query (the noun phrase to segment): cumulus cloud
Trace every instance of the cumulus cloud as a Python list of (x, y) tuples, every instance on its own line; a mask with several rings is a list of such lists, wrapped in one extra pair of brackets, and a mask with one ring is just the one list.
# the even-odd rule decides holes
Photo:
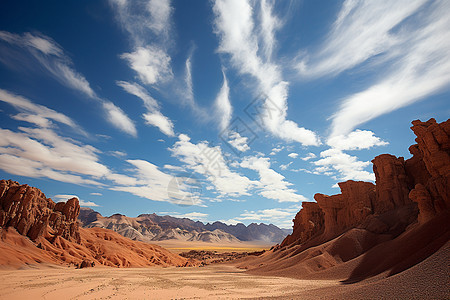
[(195, 144), (190, 141), (190, 137), (184, 134), (180, 134), (179, 139), (170, 150), (174, 156), (184, 163), (185, 163), (187, 167), (197, 173), (205, 176), (214, 186), (219, 193), (232, 197), (244, 195), (250, 195), (249, 189), (257, 183), (244, 176), (230, 170), (226, 162), (226, 160), (221, 148), (218, 146), (213, 147), (209, 146), (207, 142), (202, 142)]
[(343, 152), (342, 150), (331, 148), (320, 153), (320, 159), (311, 163), (316, 166), (315, 170), (317, 174), (324, 174), (343, 181), (350, 180), (374, 181), (375, 179), (374, 173), (364, 170), (371, 165), (371, 161), (359, 161), (357, 157)]
[[(193, 199), (192, 194), (186, 185), (180, 186), (175, 194), (169, 195), (168, 190), (168, 185), (175, 177), (160, 170), (159, 167), (147, 161), (138, 159), (126, 160), (128, 166), (123, 174), (114, 172), (107, 166), (100, 161), (101, 151), (93, 146), (84, 144), (79, 141), (61, 136), (55, 131), (57, 123), (54, 128), (40, 127), (19, 127), (18, 131), (0, 128), (0, 168), (8, 173), (21, 176), (36, 178), (47, 178), (57, 181), (85, 185), (92, 185), (113, 190), (127, 192), (150, 200), (172, 202), (176, 201), (177, 204), (196, 205), (202, 205), (201, 200), (197, 198)], [(67, 122), (63, 115), (45, 107), (36, 105), (20, 96), (19, 102), (15, 102), (14, 98), (8, 98), (8, 101), (20, 109), (26, 107), (42, 118), (46, 117)], [(124, 153), (116, 151), (111, 153), (122, 158)]]
[[(133, 123), (124, 112), (109, 100), (103, 99), (96, 94), (85, 77), (74, 69), (72, 61), (64, 52), (61, 46), (49, 37), (37, 34), (25, 33), (22, 35), (15, 34), (4, 31), (0, 31), (0, 41), (8, 44), (12, 47), (16, 47), (20, 53), (24, 51), (30, 55), (56, 80), (68, 87), (82, 93), (87, 97), (101, 104), (106, 113), (106, 119), (114, 126), (120, 130), (131, 135), (136, 136), (137, 132)], [(9, 67), (12, 63), (7, 59), (2, 59), (2, 55), (0, 55), (0, 61)], [(19, 64), (24, 64), (24, 61), (17, 60), (13, 62)]]
[(280, 169), (283, 170), (287, 170), (288, 168), (293, 162), (288, 162), (290, 163), (280, 165)]
[(197, 221), (206, 222), (207, 222), (209, 214), (198, 212), (194, 212), (186, 213), (182, 214), (178, 212), (162, 212), (159, 214), (163, 214), (172, 216), (178, 218), (186, 218)]
[[(306, 145), (319, 145), (319, 140), (315, 133), (299, 126), (291, 120), (287, 120), (287, 109), (288, 83), (282, 80), (280, 67), (274, 64), (267, 59), (275, 45), (273, 34), (278, 24), (278, 19), (272, 15), (272, 5), (267, 2), (263, 2), (261, 8), (263, 24), (260, 35), (256, 32), (253, 13), (253, 9), (248, 1), (233, 0), (229, 1), (217, 0), (213, 5), (215, 32), (220, 39), (218, 51), (230, 55), (231, 62), (240, 73), (250, 75), (257, 80), (258, 89), (255, 93), (263, 96), (264, 110), (261, 115), (265, 128), (277, 137), (290, 141), (296, 141)], [(265, 54), (261, 54), (259, 50), (260, 45), (259, 36), (265, 36), (262, 42)]]
[(228, 133), (228, 135), (230, 139), (228, 142), (230, 145), (236, 149), (241, 152), (244, 152), (250, 149), (250, 148), (248, 145), (248, 138), (246, 137), (241, 136), (238, 132), (232, 131)]
[(375, 146), (384, 146), (388, 144), (387, 142), (383, 141), (378, 137), (376, 137), (372, 131), (362, 130), (356, 130), (346, 135), (342, 135), (334, 136), (328, 139), (327, 144), (335, 149), (344, 150), (356, 150), (369, 149)]
[(308, 161), (309, 160), (317, 157), (315, 154), (310, 152), (311, 153), (309, 153), (304, 157), (300, 158), (304, 161)]
[(100, 206), (91, 201), (86, 201), (81, 199), (76, 195), (71, 195), (61, 194), (57, 194), (59, 195), (55, 195), (51, 198), (56, 199), (58, 199), (57, 202), (65, 202), (70, 199), (73, 198), (77, 198), (79, 201), (80, 206), (94, 207), (98, 207)]
[(287, 155), (290, 156), (288, 157), (294, 158), (294, 159), (298, 157), (298, 153), (291, 153)]
[(152, 97), (148, 93), (146, 89), (136, 83), (131, 83), (123, 81), (118, 81), (117, 84), (123, 88), (127, 92), (139, 98), (143, 101), (148, 113), (143, 113), (143, 117), (147, 124), (154, 126), (160, 129), (161, 132), (171, 137), (175, 135), (173, 122), (167, 117), (163, 115), (160, 111), (159, 105), (157, 101)]
[(279, 202), (294, 202), (305, 201), (306, 199), (304, 196), (297, 194), (297, 191), (291, 188), (292, 184), (286, 181), (284, 176), (278, 173), (270, 168), (270, 162), (269, 158), (263, 157), (252, 156), (250, 157), (245, 157), (239, 166), (257, 171), (259, 175), (259, 186), (261, 189), (260, 194), (264, 197), (270, 199), (276, 200)]
[(177, 188), (176, 193), (169, 193), (168, 187), (175, 177), (160, 170), (159, 167), (145, 160), (128, 160), (126, 161), (134, 167), (133, 172), (135, 181), (132, 185), (127, 185), (117, 180), (122, 185), (109, 188), (116, 191), (125, 191), (140, 197), (155, 201), (166, 201), (173, 202), (180, 205), (202, 205), (202, 201), (197, 196), (190, 193), (188, 187), (180, 185)]
[(244, 221), (261, 222), (273, 224), (281, 228), (288, 228), (292, 227), (292, 220), (300, 209), (300, 207), (295, 206), (288, 208), (275, 208), (258, 210), (254, 211), (254, 210), (250, 211), (246, 210), (241, 214), (231, 219), (221, 221), (227, 224), (233, 224), (241, 223)]

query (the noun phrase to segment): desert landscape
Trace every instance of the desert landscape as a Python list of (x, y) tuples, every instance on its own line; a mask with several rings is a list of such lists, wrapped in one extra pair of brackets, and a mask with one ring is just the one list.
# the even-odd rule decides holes
[(219, 0), (179, 1), (167, 0), (40, 1), (4, 0), (0, 2), (0, 299), (323, 299), (450, 300), (450, 0), (339, 0), (335, 1)]
[[(265, 298), (338, 299), (398, 298), (407, 299), (449, 299), (450, 225), (449, 183), (450, 177), (450, 120), (439, 124), (433, 118), (426, 122), (414, 121), (412, 129), (417, 136), (415, 145), (409, 147), (413, 156), (407, 160), (386, 154), (380, 155), (373, 160), (376, 183), (348, 181), (339, 184), (342, 193), (331, 196), (316, 193), (314, 202), (306, 202), (294, 219), (293, 232), (280, 243), (268, 249), (258, 249), (255, 244), (236, 244), (210, 243), (208, 249), (205, 241), (182, 241), (171, 238), (173, 252), (147, 242), (132, 240), (109, 229), (95, 227), (83, 228), (79, 219), (80, 206), (76, 198), (56, 204), (38, 189), (6, 180), (0, 181), (1, 269), (1, 299), (41, 298), (46, 299), (105, 299), (109, 298), (196, 299), (200, 298), (235, 299)], [(184, 243), (184, 248), (174, 247)]]

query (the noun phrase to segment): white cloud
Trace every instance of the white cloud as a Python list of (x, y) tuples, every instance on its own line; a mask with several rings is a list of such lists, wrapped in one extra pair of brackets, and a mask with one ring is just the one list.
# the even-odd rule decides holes
[(229, 131), (228, 137), (231, 139), (227, 142), (231, 145), (236, 149), (241, 152), (244, 152), (250, 149), (250, 148), (247, 143), (248, 143), (248, 138), (246, 137), (241, 136), (238, 132), (231, 131), (230, 133)]
[(121, 109), (111, 102), (103, 102), (103, 108), (105, 109), (107, 116), (107, 118), (110, 122), (123, 131), (135, 137), (137, 136), (137, 130), (133, 122)]
[(76, 195), (71, 195), (59, 194), (61, 195), (56, 195), (52, 197), (58, 199), (57, 202), (65, 202), (70, 199), (73, 198), (77, 198), (79, 201), (80, 206), (85, 206), (96, 207), (100, 206), (90, 201), (85, 201), (81, 199)]
[(267, 60), (270, 60), (272, 56), (273, 50), (276, 46), (275, 31), (281, 28), (282, 24), (281, 20), (273, 14), (273, 3), (275, 2), (270, 2), (270, 4), (265, 0), (260, 1), (260, 9), (261, 27), (260, 34), (262, 41), (263, 46), (262, 48), (264, 55)]
[(344, 71), (358, 67), (367, 72), (367, 65), (374, 71), (374, 78), (365, 89), (343, 98), (336, 113), (332, 114), (331, 136), (346, 135), (359, 125), (385, 114), (414, 103), (448, 88), (450, 81), (450, 21), (446, 12), (450, 9), (448, 1), (405, 0), (397, 1), (352, 1), (348, 0), (344, 4), (325, 42), (310, 58), (306, 58), (298, 65), (301, 75), (309, 77), (336, 75)]
[[(173, 190), (169, 190), (173, 183), (177, 178), (161, 171), (156, 165), (144, 160), (127, 160), (128, 163), (134, 166), (133, 172), (135, 181), (131, 184), (127, 184), (117, 180), (121, 185), (110, 187), (111, 190), (128, 192), (140, 197), (155, 201), (166, 201), (181, 205), (202, 205), (202, 202), (198, 194), (190, 193), (190, 186), (185, 184), (186, 180), (178, 182), (173, 186)], [(176, 184), (182, 182), (184, 184)]]
[(282, 146), (276, 146), (278, 147), (273, 148), (270, 153), (269, 155), (274, 156), (272, 155), (276, 155), (279, 152), (283, 150), (286, 147)]
[(93, 192), (91, 193), (90, 194), (90, 195), (97, 196), (101, 196), (104, 194), (97, 192)]
[(280, 169), (283, 170), (287, 170), (288, 168), (293, 162), (289, 162), (289, 163), (282, 165), (284, 164), (280, 165)]
[(215, 108), (217, 117), (219, 121), (219, 125), (221, 130), (225, 130), (229, 126), (232, 115), (233, 109), (230, 102), (229, 97), (229, 91), (228, 82), (225, 74), (223, 71), (223, 84), (216, 98), (215, 103)]
[(171, 6), (171, 1), (165, 0), (135, 0), (131, 1), (125, 0), (109, 0), (110, 4), (114, 8), (116, 15), (118, 21), (124, 30), (126, 30), (133, 43), (138, 46), (142, 46), (146, 44), (150, 38), (158, 38), (160, 43), (167, 43), (171, 29), (171, 17), (173, 9)]
[(151, 96), (149, 94), (145, 88), (136, 83), (132, 83), (124, 81), (117, 81), (116, 84), (124, 89), (126, 92), (139, 98), (143, 101), (146, 108), (150, 111), (160, 110), (159, 109), (159, 105), (157, 101)]
[(160, 129), (162, 133), (166, 134), (166, 135), (171, 137), (175, 136), (175, 134), (173, 128), (174, 126), (171, 120), (159, 112), (154, 112), (156, 113), (145, 113), (143, 116), (147, 124), (152, 125)]
[(111, 0), (110, 2), (116, 14), (117, 19), (122, 27), (128, 34), (134, 48), (132, 52), (122, 54), (121, 57), (127, 61), (129, 65), (137, 74), (142, 83), (150, 85), (165, 83), (174, 78), (171, 66), (171, 58), (167, 51), (170, 46), (171, 18), (173, 9), (170, 1), (160, 0), (141, 1)]
[(239, 166), (257, 171), (259, 175), (259, 186), (261, 189), (260, 194), (264, 197), (270, 199), (276, 200), (279, 202), (294, 202), (305, 201), (306, 199), (304, 196), (297, 194), (297, 191), (291, 188), (292, 184), (286, 181), (284, 176), (278, 173), (270, 168), (270, 162), (269, 158), (253, 156), (254, 157), (245, 157)]
[[(258, 52), (259, 48), (258, 35), (255, 31), (255, 26), (253, 18), (253, 10), (248, 1), (234, 0), (235, 1), (216, 0), (213, 5), (215, 32), (220, 37), (219, 52), (229, 54), (233, 65), (238, 69), (241, 74), (247, 74), (252, 76), (257, 80), (259, 88), (256, 94), (264, 95), (264, 111), (262, 117), (266, 129), (276, 136), (289, 141), (296, 141), (306, 145), (319, 145), (319, 140), (315, 133), (299, 126), (292, 121), (286, 119), (287, 111), (288, 83), (282, 80), (279, 66), (274, 64), (260, 56)], [(278, 18), (271, 16), (272, 8), (266, 1), (262, 10), (266, 15), (261, 18), (265, 24), (260, 28), (267, 31), (259, 34), (268, 37), (272, 37)], [(266, 54), (271, 52), (275, 43), (275, 39), (265, 38)]]
[(383, 146), (388, 144), (388, 143), (375, 136), (373, 132), (369, 131), (356, 130), (346, 135), (342, 135), (334, 136), (328, 139), (327, 144), (335, 149), (344, 150), (356, 150), (369, 149), (375, 146)]
[(309, 160), (318, 157), (313, 153), (308, 153), (306, 156), (301, 158), (302, 160), (307, 161)]
[[(106, 111), (107, 119), (113, 126), (126, 133), (136, 136), (136, 129), (133, 123), (123, 111), (108, 100), (100, 98), (91, 87), (89, 83), (84, 76), (76, 71), (73, 67), (73, 63), (70, 58), (66, 55), (61, 47), (49, 37), (42, 35), (34, 35), (30, 33), (26, 33), (22, 35), (13, 34), (5, 31), (0, 31), (0, 40), (27, 51), (27, 53), (32, 55), (40, 65), (52, 75), (55, 80), (70, 88), (80, 92), (89, 98), (101, 104), (103, 109)], [(10, 66), (11, 62), (3, 60), (0, 54), (0, 62)], [(23, 60), (16, 63), (24, 64)]]
[(294, 159), (298, 157), (298, 153), (291, 153), (287, 155), (290, 156), (288, 157), (294, 158)]
[(186, 218), (197, 221), (206, 222), (207, 222), (209, 214), (198, 212), (193, 212), (181, 214), (182, 213), (173, 212), (169, 212), (165, 214), (178, 218)]
[(219, 193), (233, 197), (244, 195), (250, 195), (248, 190), (257, 183), (252, 181), (246, 177), (230, 170), (226, 163), (222, 150), (219, 146), (211, 147), (204, 141), (197, 144), (191, 143), (189, 137), (184, 134), (179, 134), (179, 140), (169, 150), (181, 161), (186, 164), (188, 168), (199, 174), (204, 175), (214, 186)]
[(295, 216), (295, 214), (299, 211), (301, 207), (294, 206), (289, 208), (278, 208), (266, 209), (254, 211), (250, 211), (246, 210), (238, 216), (231, 219), (222, 221), (227, 224), (234, 224), (241, 223), (244, 221), (260, 222), (269, 223), (273, 224), (281, 228), (288, 228), (292, 227), (292, 220)]
[(160, 111), (159, 105), (157, 101), (152, 97), (148, 93), (146, 89), (136, 83), (131, 83), (124, 81), (115, 82), (127, 92), (139, 98), (143, 101), (145, 106), (147, 110), (147, 113), (144, 113), (143, 116), (147, 124), (154, 126), (158, 128), (165, 134), (169, 136), (173, 136), (175, 135), (173, 127), (174, 127), (173, 122), (167, 117), (163, 115)]
[(41, 127), (51, 127), (52, 123), (51, 120), (64, 124), (73, 128), (77, 130), (82, 131), (82, 130), (72, 119), (61, 113), (55, 111), (44, 106), (35, 104), (29, 100), (21, 96), (13, 94), (5, 90), (0, 89), (0, 100), (9, 104), (13, 106), (20, 111), (25, 112), (20, 114), (13, 117), (14, 119), (24, 121), (35, 124)]
[(130, 67), (137, 73), (140, 80), (145, 84), (153, 85), (153, 84), (166, 82), (173, 78), (173, 75), (171, 67), (171, 58), (165, 51), (155, 46), (149, 46), (143, 47), (138, 47), (134, 52), (122, 54), (120, 57), (128, 61)]
[(389, 49), (400, 42), (398, 37), (394, 32), (395, 27), (402, 23), (405, 19), (414, 14), (428, 0), (371, 1), (359, 1), (347, 0), (343, 4), (335, 22), (333, 24), (327, 39), (312, 55), (303, 59), (297, 66), (301, 76), (310, 77), (331, 76), (352, 68), (372, 57), (382, 54), (386, 54)]
[[(176, 202), (177, 204), (196, 205), (201, 205), (201, 201), (193, 196), (186, 185), (181, 186), (177, 192), (169, 196), (168, 189), (169, 183), (174, 177), (169, 174), (160, 171), (158, 167), (144, 160), (127, 160), (126, 162), (135, 168), (127, 169), (132, 176), (116, 173), (100, 162), (101, 151), (89, 145), (85, 145), (78, 141), (60, 136), (51, 128), (35, 128), (19, 127), (19, 133), (6, 129), (0, 129), (0, 169), (11, 174), (35, 178), (48, 178), (58, 181), (79, 184), (101, 186), (112, 190), (125, 191), (141, 197), (156, 201)], [(21, 101), (33, 109), (37, 107), (36, 111), (51, 116), (56, 115), (61, 118), (57, 113), (45, 107), (35, 106), (31, 102)], [(116, 151), (111, 153), (120, 157), (125, 153)], [(108, 186), (112, 182), (112, 187)]]
[[(315, 171), (316, 174), (323, 174), (331, 176), (336, 179), (339, 179), (344, 181), (349, 180), (374, 181), (375, 177), (373, 173), (364, 170), (372, 164), (368, 161), (359, 161), (357, 157), (349, 155), (338, 149), (331, 148), (321, 152), (320, 155), (321, 159), (311, 162), (316, 166)], [(338, 176), (335, 175), (337, 171)]]

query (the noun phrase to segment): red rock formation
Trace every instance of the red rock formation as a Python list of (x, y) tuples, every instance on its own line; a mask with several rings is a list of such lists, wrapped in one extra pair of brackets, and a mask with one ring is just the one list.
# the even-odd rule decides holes
[(325, 239), (329, 239), (336, 236), (344, 231), (354, 227), (364, 221), (367, 216), (373, 213), (373, 203), (375, 199), (375, 187), (372, 183), (359, 181), (360, 182), (350, 181), (338, 183), (342, 193), (337, 195), (329, 196), (321, 194), (316, 194), (314, 197), (318, 204), (324, 213), (324, 225), (325, 229), (324, 234)]
[[(321, 233), (321, 241), (327, 241), (352, 228), (358, 227), (377, 234), (386, 233), (396, 236), (402, 233), (408, 225), (418, 220), (420, 224), (429, 221), (442, 212), (450, 209), (450, 120), (438, 125), (433, 118), (426, 122), (414, 121), (412, 129), (417, 136), (416, 140), (417, 144), (410, 147), (410, 151), (413, 156), (406, 161), (402, 158), (387, 154), (379, 155), (372, 161), (376, 180), (376, 186), (371, 183), (350, 181), (339, 183), (342, 193), (330, 196), (319, 194), (314, 195), (317, 205), (309, 203), (297, 214), (294, 220), (293, 233), (284, 240), (281, 245), (302, 244)], [(419, 210), (419, 216), (413, 202), (416, 202)]]
[(376, 157), (372, 160), (374, 173), (376, 178), (376, 185), (377, 201), (373, 202), (374, 209), (374, 213), (383, 213), (405, 205), (411, 202), (408, 197), (409, 191), (407, 183), (407, 178), (405, 170), (405, 163), (402, 157), (398, 158), (392, 155), (387, 154), (383, 154)]
[(66, 239), (71, 241), (80, 242), (80, 236), (78, 230), (78, 225), (77, 218), (79, 211), (79, 204), (76, 198), (70, 199), (67, 203), (61, 202), (56, 204), (50, 199), (46, 198), (44, 194), (39, 189), (25, 185), (9, 180), (0, 180), (0, 227), (15, 227), (20, 234), (28, 236), (31, 240), (35, 240), (40, 236), (44, 235), (49, 236), (61, 236)]
[(23, 264), (44, 262), (62, 264), (70, 264), (80, 267), (99, 265), (119, 267), (138, 267), (159, 265), (164, 266), (190, 266), (197, 263), (174, 254), (158, 246), (130, 240), (108, 229), (91, 228), (87, 229), (79, 228), (77, 219), (80, 211), (79, 199), (73, 198), (65, 202), (55, 203), (38, 189), (9, 180), (0, 180), (0, 254), (0, 264), (14, 265), (18, 267)]
[(287, 236), (283, 242), (282, 242), (281, 246), (285, 246), (291, 244), (295, 242), (302, 243), (306, 241), (319, 234), (323, 233), (324, 225), (324, 215), (322, 210), (317, 203), (313, 202), (302, 202), (302, 209), (298, 212), (293, 220), (294, 225), (294, 229), (292, 234)]
[(420, 210), (419, 219), (421, 223), (428, 221), (436, 215), (450, 208), (450, 120), (439, 124), (433, 118), (426, 122), (422, 122), (418, 120), (412, 122), (413, 126), (411, 128), (417, 136), (416, 141), (418, 146), (413, 146), (410, 150), (413, 155), (412, 160), (422, 160), (428, 174), (419, 174), (411, 172), (416, 170), (409, 170), (410, 176), (414, 178), (415, 187), (408, 196), (415, 202), (417, 202)]

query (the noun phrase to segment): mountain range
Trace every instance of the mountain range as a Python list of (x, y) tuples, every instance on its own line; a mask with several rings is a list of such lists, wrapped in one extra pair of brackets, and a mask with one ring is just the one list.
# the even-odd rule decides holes
[(231, 243), (245, 241), (257, 241), (272, 244), (281, 242), (290, 232), (290, 230), (277, 228), (274, 224), (254, 223), (247, 226), (241, 223), (234, 225), (228, 225), (222, 222), (206, 223), (185, 218), (178, 218), (170, 216), (160, 216), (156, 214), (142, 214), (134, 218), (119, 214), (115, 214), (108, 217), (104, 217), (99, 213), (89, 208), (81, 208), (78, 219), (83, 227), (88, 228), (98, 227), (110, 229), (120, 234), (133, 240), (147, 242), (169, 240), (192, 241), (198, 241), (216, 243)]

